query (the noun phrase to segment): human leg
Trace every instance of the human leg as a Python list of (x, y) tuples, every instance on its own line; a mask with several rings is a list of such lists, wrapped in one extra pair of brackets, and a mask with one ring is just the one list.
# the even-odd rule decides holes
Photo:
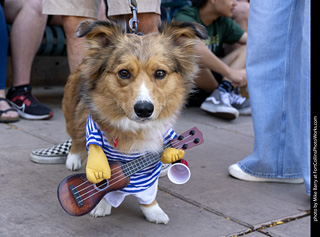
[[(301, 4), (302, 1), (291, 0), (293, 1), (254, 1), (250, 3), (249, 32), (254, 32), (248, 36), (247, 70), (248, 80), (248, 86), (251, 102), (255, 139), (254, 150), (252, 154), (241, 161), (237, 164), (243, 172), (253, 176), (272, 179), (276, 178), (285, 179), (301, 179), (300, 140), (301, 131), (300, 128), (300, 104), (301, 50), (301, 33), (300, 29), (302, 29), (301, 18), (303, 11)], [(229, 166), (229, 171), (233, 176), (232, 171)], [(283, 28), (276, 27), (280, 24)], [(299, 55), (294, 54), (299, 51)], [(269, 46), (272, 41), (272, 47)]]
[[(241, 45), (241, 46), (231, 52), (225, 56), (222, 60), (225, 63), (230, 67), (234, 69), (236, 69), (245, 70), (246, 62), (246, 45)], [(236, 82), (232, 82), (230, 79), (225, 76), (223, 79), (231, 82), (236, 86), (238, 85)], [(244, 80), (242, 80), (239, 84), (239, 86), (244, 86), (246, 85), (246, 81)]]
[(13, 82), (13, 86), (25, 85), (30, 83), (31, 69), (32, 63), (38, 49), (42, 40), (43, 35), (47, 18), (47, 15), (43, 15), (41, 12), (41, 0), (31, 0), (27, 1), (15, 0), (7, 0), (4, 9), (7, 21), (12, 24), (10, 35), (10, 39), (12, 63)]
[(19, 120), (19, 116), (17, 112), (13, 109), (12, 109), (8, 103), (5, 98), (6, 77), (7, 57), (8, 43), (8, 39), (6, 23), (3, 11), (1, 5), (0, 7), (0, 122), (10, 122), (17, 121)]
[(311, 143), (310, 138), (310, 133), (311, 127), (310, 120), (311, 122), (310, 113), (310, 82), (311, 78), (310, 71), (310, 23), (310, 0), (305, 1), (303, 21), (302, 35), (301, 52), (301, 69), (300, 92), (300, 130), (301, 130), (300, 139), (297, 145), (301, 144), (300, 145), (300, 160), (302, 168), (302, 175), (304, 179), (306, 193), (310, 196), (310, 190), (311, 186), (310, 181), (310, 159), (311, 161), (310, 146)]
[(102, 0), (94, 0), (90, 1), (84, 0), (74, 0), (70, 1), (58, 0), (43, 0), (42, 12), (45, 14), (56, 15), (61, 15), (67, 42), (67, 50), (69, 66), (71, 73), (80, 64), (85, 54), (85, 50), (84, 39), (75, 37), (75, 33), (80, 23), (84, 20), (93, 19), (91, 20), (97, 19)]
[(31, 75), (31, 69), (34, 58), (42, 40), (44, 30), (47, 18), (47, 16), (41, 13), (41, 0), (30, 0), (26, 1), (14, 0), (5, 1), (6, 3), (4, 8), (7, 20), (12, 24), (10, 36), (12, 66), (13, 78), (13, 86), (8, 92), (7, 97), (10, 101), (11, 105), (16, 108), (21, 116), (27, 119), (46, 119), (53, 116), (53, 112), (48, 108), (37, 100), (31, 93), (30, 79)]
[(68, 60), (70, 71), (71, 72), (77, 68), (80, 64), (84, 56), (85, 52), (84, 47), (85, 49), (85, 42), (83, 38), (77, 38), (75, 37), (75, 33), (77, 28), (81, 22), (88, 19), (87, 17), (69, 16), (63, 16), (62, 19), (67, 42), (67, 48)]

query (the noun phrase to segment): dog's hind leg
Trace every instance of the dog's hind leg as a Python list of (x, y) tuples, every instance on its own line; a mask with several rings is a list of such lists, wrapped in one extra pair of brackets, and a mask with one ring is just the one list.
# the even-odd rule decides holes
[(106, 216), (111, 214), (111, 209), (112, 207), (104, 197), (99, 203), (90, 213), (93, 217), (99, 217)]
[(141, 203), (140, 208), (146, 218), (147, 221), (152, 222), (159, 224), (168, 224), (169, 220), (170, 220), (167, 214), (161, 209), (156, 200), (154, 200), (151, 204), (147, 205), (142, 204)]

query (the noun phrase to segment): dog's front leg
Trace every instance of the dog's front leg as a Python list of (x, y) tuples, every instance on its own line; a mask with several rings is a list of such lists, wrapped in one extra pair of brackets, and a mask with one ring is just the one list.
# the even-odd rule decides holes
[(152, 222), (159, 224), (168, 224), (169, 220), (170, 220), (167, 214), (161, 209), (156, 200), (154, 200), (151, 204), (147, 205), (142, 204), (141, 203), (140, 208), (147, 220), (147, 221)]
[(93, 217), (101, 217), (106, 216), (111, 214), (111, 211), (112, 207), (104, 197), (99, 203), (90, 213)]

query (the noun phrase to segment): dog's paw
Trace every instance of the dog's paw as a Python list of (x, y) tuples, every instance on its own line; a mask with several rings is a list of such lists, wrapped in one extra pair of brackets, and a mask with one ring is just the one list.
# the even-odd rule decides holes
[(111, 214), (111, 210), (112, 206), (103, 198), (99, 203), (90, 213), (93, 217), (99, 217), (106, 216)]
[(145, 216), (147, 221), (152, 222), (158, 224), (168, 224), (170, 219), (169, 218), (167, 214), (163, 211), (157, 203), (154, 205), (150, 206), (146, 206), (140, 205), (140, 208)]
[(66, 161), (66, 165), (67, 169), (74, 171), (80, 169), (81, 167), (81, 161), (80, 154), (69, 154)]

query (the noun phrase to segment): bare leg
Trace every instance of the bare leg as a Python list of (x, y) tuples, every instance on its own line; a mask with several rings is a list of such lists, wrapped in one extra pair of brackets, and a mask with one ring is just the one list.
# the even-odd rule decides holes
[(12, 23), (12, 27), (10, 35), (10, 39), (12, 59), (13, 81), (13, 86), (17, 86), (21, 85), (30, 84), (31, 68), (33, 61), (42, 39), (47, 19), (47, 15), (42, 14), (42, 0), (11, 0), (6, 2), (4, 10), (6, 16), (7, 22)]
[[(236, 49), (222, 59), (223, 62), (233, 69), (245, 70), (246, 56), (246, 45), (242, 45)], [(246, 81), (240, 83), (238, 86), (244, 86), (246, 85)], [(223, 80), (226, 80), (231, 82), (233, 81), (226, 77), (224, 77)], [(236, 84), (235, 82), (234, 84)]]
[(83, 17), (69, 16), (63, 16), (62, 18), (63, 22), (63, 26), (65, 31), (67, 42), (67, 47), (68, 59), (70, 71), (71, 72), (79, 66), (84, 56), (85, 51), (84, 49), (85, 47), (83, 38), (76, 38), (75, 35), (76, 30), (80, 23), (85, 20), (90, 19), (90, 18)]
[(205, 92), (210, 93), (217, 88), (218, 88), (218, 83), (214, 77), (209, 69), (205, 68), (206, 69), (202, 69), (195, 80), (195, 84), (196, 84), (198, 88), (200, 88), (205, 91)]

